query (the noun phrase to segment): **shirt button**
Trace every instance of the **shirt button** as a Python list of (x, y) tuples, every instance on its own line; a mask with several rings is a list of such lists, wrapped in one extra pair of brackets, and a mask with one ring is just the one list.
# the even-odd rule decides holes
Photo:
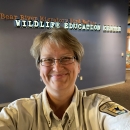
[(49, 128), (51, 126), (51, 122), (49, 120), (48, 122)]

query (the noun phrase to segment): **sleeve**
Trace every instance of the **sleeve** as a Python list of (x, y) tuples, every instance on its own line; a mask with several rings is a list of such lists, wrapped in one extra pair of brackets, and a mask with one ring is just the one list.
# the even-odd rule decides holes
[(114, 102), (110, 101), (108, 102), (107, 102), (103, 104), (99, 107), (100, 117), (101, 120), (98, 121), (100, 121), (99, 123), (103, 126), (101, 127), (105, 130), (130, 130), (130, 111), (125, 108), (122, 106)]
[(16, 130), (17, 122), (16, 124), (17, 120), (17, 114), (18, 116), (17, 111), (14, 107), (13, 108), (10, 104), (8, 107), (5, 107), (1, 110), (0, 115), (0, 130)]

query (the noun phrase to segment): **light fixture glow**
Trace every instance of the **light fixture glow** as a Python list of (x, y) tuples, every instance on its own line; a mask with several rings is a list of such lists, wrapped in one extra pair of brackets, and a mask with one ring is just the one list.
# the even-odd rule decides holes
[(130, 38), (128, 41), (128, 51), (130, 51)]

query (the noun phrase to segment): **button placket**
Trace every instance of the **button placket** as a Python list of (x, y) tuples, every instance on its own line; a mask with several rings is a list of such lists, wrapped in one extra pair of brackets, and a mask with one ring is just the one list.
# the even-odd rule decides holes
[(50, 128), (51, 126), (51, 121), (48, 121), (48, 124)]
[(70, 127), (71, 124), (71, 120), (68, 121), (68, 126)]
[(51, 127), (51, 122), (48, 118), (47, 114), (45, 114), (46, 119), (48, 123), (48, 126)]

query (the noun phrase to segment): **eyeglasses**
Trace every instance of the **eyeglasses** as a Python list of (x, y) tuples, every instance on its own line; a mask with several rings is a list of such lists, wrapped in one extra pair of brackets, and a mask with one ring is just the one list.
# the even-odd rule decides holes
[(65, 65), (73, 63), (76, 58), (77, 57), (71, 56), (65, 56), (63, 57), (59, 58), (61, 59), (47, 58), (43, 58), (38, 62), (40, 62), (42, 66), (46, 66), (46, 67), (54, 65), (56, 60), (58, 60), (60, 64)]

